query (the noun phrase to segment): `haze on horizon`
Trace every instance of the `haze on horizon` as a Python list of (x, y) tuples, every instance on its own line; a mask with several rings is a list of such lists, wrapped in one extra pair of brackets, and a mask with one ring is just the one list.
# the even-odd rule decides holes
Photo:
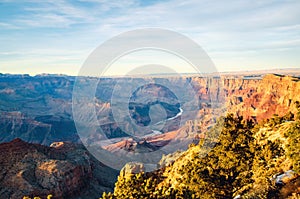
[[(26, 0), (21, 3), (15, 0), (5, 0), (0, 2), (0, 73), (24, 73), (32, 75), (46, 73), (77, 75), (81, 66), (90, 53), (99, 45), (110, 38), (123, 32), (139, 28), (146, 28), (153, 27), (169, 29), (185, 35), (197, 42), (207, 52), (219, 71), (240, 71), (293, 68), (300, 68), (300, 1), (294, 0), (284, 2), (272, 1), (262, 1), (258, 2), (248, 1), (221, 1), (217, 3), (204, 0), (188, 0), (183, 2), (178, 0), (161, 1), (153, 0), (149, 1), (137, 0), (122, 1), (96, 0), (63, 0), (53, 2), (49, 0), (39, 2)], [(112, 75), (122, 74), (128, 65), (140, 63), (144, 56), (131, 56), (131, 60), (121, 63), (122, 66), (111, 72)], [(177, 70), (181, 71), (185, 66), (174, 59), (167, 58), (163, 56), (148, 54), (145, 60), (153, 57), (157, 60), (164, 60)], [(183, 70), (181, 72), (191, 72)]]

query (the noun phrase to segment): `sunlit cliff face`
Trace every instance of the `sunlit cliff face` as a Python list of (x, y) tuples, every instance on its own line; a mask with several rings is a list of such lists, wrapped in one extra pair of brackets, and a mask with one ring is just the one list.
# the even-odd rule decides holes
[[(72, 109), (71, 105), (72, 87), (74, 79), (71, 77), (55, 77), (51, 76), (31, 77), (8, 76), (1, 78), (0, 85), (0, 108), (1, 112), (0, 129), (4, 132), (0, 136), (0, 141), (10, 141), (16, 137), (20, 137), (27, 141), (40, 143), (48, 145), (55, 141), (66, 140), (75, 142), (79, 140), (76, 131), (72, 117)], [(219, 81), (223, 86), (223, 91), (217, 87), (208, 89), (208, 79), (197, 77), (186, 77), (186, 81), (190, 81), (202, 102), (199, 106), (197, 116), (200, 120), (202, 132), (210, 125), (211, 118), (206, 117), (213, 111), (208, 102), (210, 93), (218, 98), (225, 97), (227, 112), (234, 112), (247, 118), (253, 118), (259, 121), (276, 113), (280, 115), (284, 114), (289, 109), (295, 109), (294, 102), (300, 98), (300, 88), (298, 79), (289, 77), (282, 77), (274, 75), (268, 75), (262, 78), (246, 78), (240, 77), (230, 78), (225, 76), (220, 79), (215, 79), (212, 81)], [(168, 90), (158, 86), (150, 84), (141, 88), (132, 94), (128, 109), (135, 122), (140, 125), (151, 125), (151, 121), (157, 122), (164, 117), (172, 117), (179, 113), (179, 107), (176, 99)], [(105, 79), (105, 84), (101, 84), (101, 88), (97, 88), (95, 104), (99, 122), (104, 125), (100, 126), (109, 139), (110, 138), (122, 137), (127, 136), (112, 120), (110, 100), (116, 79)], [(143, 101), (142, 95), (152, 96), (153, 101)], [(172, 131), (177, 129), (175, 124), (175, 128), (166, 128), (162, 130), (165, 132)], [(157, 117), (150, 117), (153, 112), (161, 112)], [(177, 80), (171, 80), (176, 83)]]

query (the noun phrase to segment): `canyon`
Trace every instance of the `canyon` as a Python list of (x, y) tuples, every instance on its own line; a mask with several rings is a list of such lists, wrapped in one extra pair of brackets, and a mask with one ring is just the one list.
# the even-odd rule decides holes
[[(175, 77), (156, 81), (167, 81), (167, 85), (191, 85), (198, 101), (197, 109), (193, 109), (189, 106), (190, 100), (184, 93), (181, 99), (169, 90), (159, 84), (152, 83), (140, 87), (131, 96), (127, 106), (129, 114), (137, 126), (142, 128), (150, 126), (149, 131), (142, 133), (142, 136), (133, 136), (129, 126), (120, 127), (118, 123), (114, 120), (112, 96), (117, 94), (117, 99), (124, 99), (126, 91), (119, 93), (113, 93), (115, 86), (123, 82), (127, 84), (136, 81), (136, 78), (103, 78), (97, 87), (95, 93), (94, 105), (99, 123), (97, 127), (103, 133), (97, 134), (91, 134), (85, 139), (81, 139), (77, 132), (72, 109), (72, 101), (73, 87), (76, 81), (76, 77), (60, 75), (41, 75), (32, 77), (27, 75), (0, 75), (0, 149), (3, 155), (0, 160), (1, 169), (0, 182), (0, 193), (7, 198), (18, 198), (22, 195), (33, 195), (37, 193), (43, 196), (53, 194), (60, 198), (93, 197), (100, 196), (103, 191), (108, 192), (112, 190), (119, 171), (109, 168), (94, 158), (81, 143), (96, 143), (107, 140), (101, 143), (102, 148), (111, 152), (117, 152), (121, 149), (131, 152), (143, 153), (156, 151), (175, 140), (189, 139), (191, 143), (197, 143), (214, 124), (218, 117), (227, 113), (233, 113), (244, 118), (259, 122), (276, 114), (282, 116), (290, 111), (296, 113), (300, 98), (300, 82), (299, 73), (295, 73), (293, 77), (279, 74), (250, 74), (226, 74), (219, 76), (202, 77), (190, 75)], [(92, 77), (85, 77), (86, 82), (96, 79)], [(155, 114), (156, 110), (161, 114)], [(165, 124), (159, 126), (159, 122)]]
[[(183, 128), (200, 133), (205, 131), (210, 127), (217, 117), (228, 112), (232, 112), (247, 119), (262, 120), (275, 114), (283, 115), (287, 110), (295, 109), (294, 103), (299, 100), (299, 87), (298, 78), (278, 75), (226, 75), (215, 78), (211, 77), (207, 78), (194, 76), (177, 77), (166, 80), (171, 85), (182, 85), (191, 84), (199, 99), (196, 111), (183, 109), (184, 114), (166, 124), (159, 129), (163, 133), (171, 132)], [(27, 142), (47, 145), (59, 141), (68, 141), (76, 143), (82, 142), (77, 134), (72, 111), (72, 94), (75, 77), (49, 75), (32, 77), (24, 75), (0, 75), (0, 142), (8, 142), (18, 137)], [(140, 88), (131, 98), (131, 102), (127, 105), (131, 116), (138, 126), (146, 126), (150, 124), (151, 120), (156, 121), (173, 117), (180, 111), (179, 106), (184, 107), (187, 101), (180, 102), (173, 93), (154, 84), (150, 84)], [(97, 88), (95, 94), (95, 107), (100, 129), (108, 139), (127, 137), (129, 129), (121, 128), (114, 120), (114, 115), (112, 114), (111, 101), (115, 85), (120, 81), (129, 84), (134, 78), (122, 79), (104, 78)], [(151, 108), (157, 105), (166, 111), (158, 114), (152, 114), (155, 118), (150, 118)], [(136, 100), (137, 96), (148, 96), (148, 100), (141, 98), (140, 102)], [(222, 104), (222, 110), (217, 103), (213, 107), (214, 100)], [(143, 135), (149, 135), (154, 132), (149, 131)], [(122, 93), (118, 93), (118, 97), (122, 99)], [(90, 139), (96, 139), (97, 135), (93, 135)], [(182, 124), (180, 126), (177, 120), (181, 120)], [(154, 99), (149, 101), (149, 95)], [(192, 114), (192, 118), (185, 118)], [(163, 113), (165, 118), (160, 118)]]

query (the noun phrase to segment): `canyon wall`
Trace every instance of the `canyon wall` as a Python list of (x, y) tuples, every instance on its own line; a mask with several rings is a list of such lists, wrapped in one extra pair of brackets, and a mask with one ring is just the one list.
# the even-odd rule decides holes
[[(15, 138), (19, 137), (26, 141), (48, 145), (56, 141), (64, 141), (79, 142), (79, 138), (77, 134), (72, 114), (72, 94), (75, 78), (66, 76), (37, 76), (33, 77), (27, 76), (5, 75), (0, 75), (0, 142), (10, 141)], [(220, 101), (223, 109), (223, 111), (214, 115), (226, 114), (224, 112), (233, 112), (248, 119), (252, 118), (259, 121), (275, 114), (283, 115), (289, 110), (296, 110), (295, 102), (300, 100), (300, 87), (299, 78), (295, 78), (287, 76), (273, 75), (259, 76), (223, 76), (220, 78), (206, 78), (196, 77), (172, 78), (165, 80), (177, 85), (191, 83), (199, 98), (201, 103), (197, 112), (197, 126), (203, 131), (209, 127), (213, 118), (208, 116), (216, 111), (211, 104)], [(114, 123), (111, 111), (110, 101), (116, 81), (124, 81), (128, 84), (133, 79), (115, 79), (107, 78), (102, 80), (103, 83), (97, 87), (95, 103), (99, 121), (103, 124), (101, 127), (107, 137), (112, 138), (126, 136), (126, 134)], [(136, 120), (145, 123), (149, 121), (148, 113), (133, 113)], [(178, 111), (178, 104), (168, 106), (168, 115), (172, 118)], [(155, 88), (153, 92), (148, 84), (149, 95), (154, 96), (160, 96), (163, 90)], [(148, 110), (151, 103), (144, 106), (138, 105), (139, 110)], [(164, 132), (176, 130), (171, 128), (165, 128)], [(162, 95), (169, 96), (168, 92)]]
[(199, 96), (203, 96), (207, 97), (210, 93), (214, 93), (212, 95), (218, 94), (220, 95), (214, 98), (222, 98), (224, 95), (226, 104), (225, 108), (227, 112), (233, 113), (248, 119), (254, 119), (258, 121), (262, 120), (271, 116), (274, 114), (282, 115), (286, 114), (288, 110), (295, 112), (297, 111), (295, 103), (300, 100), (300, 79), (295, 77), (278, 75), (273, 74), (269, 74), (262, 77), (257, 77), (247, 78), (243, 77), (233, 78), (225, 77), (214, 79), (215, 83), (210, 84), (220, 85), (222, 91), (221, 93), (220, 88), (208, 89), (209, 82), (205, 79), (196, 77), (192, 79), (194, 85), (201, 85), (199, 91)]

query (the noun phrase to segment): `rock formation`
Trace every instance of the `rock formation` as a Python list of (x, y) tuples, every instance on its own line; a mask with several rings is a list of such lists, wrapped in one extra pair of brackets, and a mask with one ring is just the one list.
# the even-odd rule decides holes
[[(62, 76), (31, 76), (1, 75), (0, 80), (0, 142), (7, 142), (18, 137), (28, 142), (50, 145), (52, 142), (63, 141), (79, 142), (79, 141), (72, 115), (72, 87), (74, 83), (74, 77)], [(165, 133), (178, 130), (180, 120), (188, 120), (185, 127), (179, 129), (180, 133), (192, 132), (197, 133), (196, 137), (201, 137), (203, 133), (212, 126), (218, 116), (225, 114), (223, 111), (232, 112), (247, 119), (253, 119), (259, 121), (274, 114), (283, 115), (289, 110), (295, 110), (295, 102), (300, 99), (300, 86), (299, 79), (287, 76), (269, 74), (264, 76), (231, 76), (227, 75), (220, 78), (187, 76), (182, 78), (170, 78), (170, 82), (178, 85), (190, 83), (193, 87), (201, 103), (195, 117), (190, 121), (183, 115), (169, 122), (161, 131)], [(159, 104), (166, 109), (166, 116), (172, 117), (178, 113), (178, 104), (175, 96), (166, 89), (153, 84), (148, 84), (134, 92), (132, 96), (132, 102), (128, 104), (131, 116), (138, 125), (147, 125), (150, 121), (150, 104)], [(137, 81), (129, 78), (125, 79), (104, 78), (102, 84), (98, 86), (95, 96), (95, 106), (101, 128), (106, 137), (110, 139), (129, 136), (115, 123), (111, 108), (110, 100), (116, 81), (123, 82)], [(166, 99), (169, 95), (171, 103), (149, 101), (148, 97), (155, 99), (159, 98)], [(91, 135), (86, 142), (100, 141), (103, 136)], [(224, 110), (217, 112), (218, 101), (224, 102)], [(168, 142), (162, 138), (159, 144)], [(144, 105), (138, 101), (146, 102)], [(152, 142), (150, 137), (147, 142)], [(160, 136), (154, 136), (153, 140)], [(119, 97), (122, 98), (122, 92)], [(212, 106), (214, 102), (216, 106)]]
[[(4, 198), (20, 198), (24, 196), (44, 196), (51, 194), (56, 198), (84, 198), (99, 197), (103, 191), (111, 191), (117, 176), (117, 172), (100, 163), (87, 152), (82, 145), (78, 144), (79, 140), (73, 120), (71, 107), (72, 87), (74, 83), (74, 77), (58, 76), (11, 76), (1, 75), (0, 80), (0, 143), (1, 156), (0, 161), (0, 196)], [(108, 150), (115, 151), (122, 149), (130, 151), (153, 151), (167, 144), (171, 140), (201, 138), (201, 133), (210, 128), (215, 118), (211, 117), (216, 112), (211, 105), (211, 99), (226, 101), (225, 110), (236, 114), (245, 118), (260, 121), (275, 114), (283, 115), (290, 111), (295, 112), (297, 104), (300, 99), (300, 79), (295, 77), (276, 75), (266, 75), (262, 77), (233, 77), (225, 76), (218, 78), (186, 77), (182, 79), (171, 80), (177, 82), (191, 82), (201, 102), (197, 111), (197, 118), (193, 121), (189, 121), (181, 129), (164, 129), (163, 134), (157, 134), (137, 141), (124, 139), (104, 147)], [(112, 120), (110, 98), (116, 81), (107, 77), (106, 82), (97, 89), (95, 102), (99, 120), (104, 124), (100, 126), (108, 138), (118, 138), (128, 136)], [(144, 165), (132, 164), (126, 167), (124, 172), (129, 173), (145, 169)], [(168, 114), (170, 118), (178, 113), (178, 103), (168, 106)], [(166, 157), (160, 165), (167, 165), (173, 162), (173, 157)], [(135, 114), (135, 118), (144, 115), (145, 119), (137, 118), (140, 122), (148, 121), (147, 114), (141, 113)], [(132, 104), (134, 109), (149, 110), (140, 104)], [(152, 96), (159, 95), (150, 90)], [(191, 136), (191, 132), (198, 136)], [(97, 139), (96, 135), (90, 139)], [(26, 142), (38, 143), (40, 144), (31, 144)], [(145, 93), (149, 91), (141, 90)], [(26, 141), (21, 141), (18, 137)]]
[(20, 139), (15, 139), (8, 143), (4, 143), (0, 144), (0, 149), (1, 153), (0, 160), (0, 194), (1, 198), (19, 199), (26, 195), (31, 197), (38, 196), (46, 198), (47, 194), (52, 194), (54, 198), (96, 198), (104, 191), (111, 191), (117, 176), (117, 172), (107, 167), (92, 157), (82, 145), (65, 142), (53, 143), (50, 148), (43, 145), (26, 143)]

